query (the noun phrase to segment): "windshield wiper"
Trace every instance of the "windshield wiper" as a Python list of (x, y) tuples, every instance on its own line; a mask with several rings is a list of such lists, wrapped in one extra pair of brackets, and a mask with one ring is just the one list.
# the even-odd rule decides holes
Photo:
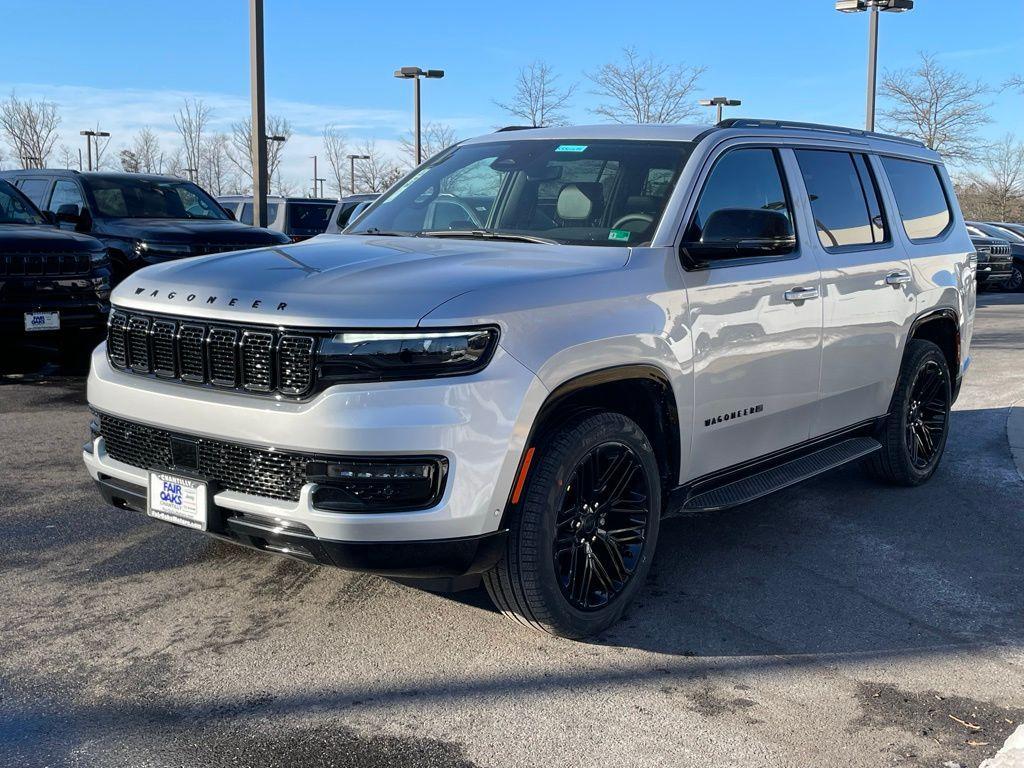
[(352, 232), (349, 234), (362, 235), (383, 236), (404, 237), (408, 237), (412, 234), (407, 232), (389, 231), (381, 230), (378, 228), (374, 227), (366, 230)]
[(557, 240), (531, 235), (507, 232), (500, 232), (489, 230), (434, 230), (420, 232), (418, 236), (429, 237), (446, 237), (483, 239), (550, 244), (559, 244)]

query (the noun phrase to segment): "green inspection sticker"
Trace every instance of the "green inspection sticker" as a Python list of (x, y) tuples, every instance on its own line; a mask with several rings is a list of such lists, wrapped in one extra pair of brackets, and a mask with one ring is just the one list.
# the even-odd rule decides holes
[(588, 145), (560, 145), (554, 150), (557, 152), (576, 152), (578, 153), (586, 151)]
[(623, 241), (629, 241), (632, 232), (625, 230), (613, 229), (609, 231), (608, 240)]

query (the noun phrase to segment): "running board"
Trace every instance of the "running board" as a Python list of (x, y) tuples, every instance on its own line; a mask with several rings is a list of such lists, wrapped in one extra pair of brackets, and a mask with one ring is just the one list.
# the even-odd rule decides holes
[(771, 493), (799, 483), (818, 475), (871, 454), (883, 446), (872, 437), (857, 437), (843, 440), (773, 467), (690, 496), (681, 507), (685, 511), (717, 511), (741, 505)]

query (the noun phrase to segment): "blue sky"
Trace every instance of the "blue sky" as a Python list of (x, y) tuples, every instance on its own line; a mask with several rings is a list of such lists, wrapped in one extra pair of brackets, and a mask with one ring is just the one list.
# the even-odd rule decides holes
[[(344, 2), (340, 0), (266, 0), (267, 94), (270, 110), (289, 117), (297, 134), (286, 150), (285, 172), (300, 181), (307, 176), (308, 155), (318, 151), (320, 129), (328, 122), (341, 124), (352, 138), (374, 137), (390, 149), (410, 126), (411, 86), (392, 77), (395, 67), (407, 65), (446, 69), (446, 79), (424, 83), (424, 118), (452, 125), (461, 138), (511, 122), (492, 102), (509, 97), (518, 67), (538, 57), (549, 61), (567, 82), (581, 83), (571, 116), (575, 122), (596, 122), (586, 109), (595, 105), (584, 73), (618, 57), (625, 44), (669, 61), (707, 66), (699, 96), (724, 95), (744, 100), (743, 107), (729, 114), (858, 125), (863, 123), (867, 17), (834, 12), (832, 0), (682, 0), (626, 3), (519, 0), (513, 3), (441, 2), (435, 11), (425, 2)], [(113, 147), (147, 123), (172, 143), (171, 114), (185, 95), (201, 95), (214, 109), (218, 129), (244, 116), (248, 107), (248, 13), (246, 0), (177, 0), (169, 2), (51, 0), (43, 5), (22, 0), (0, 0), (4, 31), (0, 92), (52, 99), (61, 106), (66, 144), (78, 147), (80, 129), (98, 124), (114, 133)], [(943, 64), (998, 87), (1012, 74), (1024, 74), (1024, 3), (1020, 0), (919, 0), (914, 12), (881, 16), (880, 67), (895, 69), (914, 65), (918, 50), (936, 53)], [(1024, 94), (995, 93), (985, 136), (1024, 132)]]

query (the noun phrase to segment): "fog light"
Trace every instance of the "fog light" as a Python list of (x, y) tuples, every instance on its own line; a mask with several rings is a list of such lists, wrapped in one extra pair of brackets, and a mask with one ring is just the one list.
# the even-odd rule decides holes
[(443, 458), (420, 458), (347, 460), (312, 462), (307, 465), (307, 479), (318, 486), (312, 496), (313, 506), (318, 509), (349, 512), (408, 511), (427, 508), (436, 504), (442, 494), (447, 470), (447, 460)]

